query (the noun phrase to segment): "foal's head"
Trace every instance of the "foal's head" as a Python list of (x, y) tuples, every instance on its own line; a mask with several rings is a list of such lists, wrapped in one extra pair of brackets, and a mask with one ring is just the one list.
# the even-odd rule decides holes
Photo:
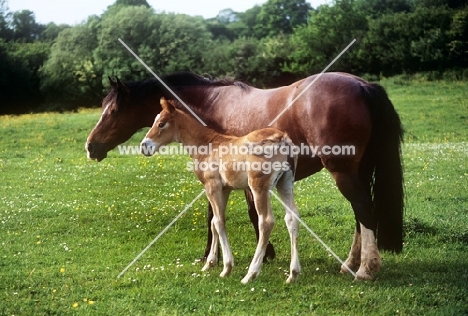
[(169, 102), (163, 97), (160, 101), (161, 106), (163, 110), (157, 116), (152, 126), (141, 143), (140, 146), (141, 153), (147, 156), (151, 156), (158, 151), (160, 147), (168, 144), (174, 141), (177, 141), (177, 129), (176, 122), (174, 117), (177, 113), (178, 110)]

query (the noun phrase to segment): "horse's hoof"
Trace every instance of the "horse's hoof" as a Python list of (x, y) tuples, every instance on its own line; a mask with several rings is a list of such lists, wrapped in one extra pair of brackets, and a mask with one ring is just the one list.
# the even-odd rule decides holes
[(357, 267), (356, 267), (345, 262), (346, 263), (343, 263), (340, 269), (340, 273), (343, 274), (351, 273), (352, 270), (352, 272), (356, 271)]
[(354, 281), (370, 281), (374, 279), (372, 274), (369, 270), (365, 269), (359, 269), (356, 274)]

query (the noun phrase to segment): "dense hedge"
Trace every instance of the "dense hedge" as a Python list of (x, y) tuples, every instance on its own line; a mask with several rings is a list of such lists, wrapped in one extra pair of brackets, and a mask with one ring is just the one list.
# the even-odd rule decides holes
[(125, 41), (158, 75), (187, 70), (218, 77), (231, 76), (260, 87), (278, 86), (320, 71), (345, 47), (356, 37), (357, 41), (329, 71), (344, 71), (373, 78), (405, 73), (426, 72), (434, 79), (446, 73), (453, 79), (467, 79), (468, 57), (468, 1), (416, 0), (337, 0), (332, 4), (312, 8), (303, 0), (270, 0), (261, 6), (256, 6), (244, 12), (235, 12), (229, 9), (224, 10), (214, 19), (167, 13), (157, 13), (143, 0), (118, 0), (100, 16), (90, 16), (86, 22), (75, 26), (36, 23), (32, 11), (9, 12), (5, 0), (0, 0), (0, 113), (15, 113), (44, 110), (67, 110), (82, 106), (97, 106), (107, 88), (106, 76), (117, 76), (125, 80), (139, 80), (152, 76), (118, 41), (118, 37)]

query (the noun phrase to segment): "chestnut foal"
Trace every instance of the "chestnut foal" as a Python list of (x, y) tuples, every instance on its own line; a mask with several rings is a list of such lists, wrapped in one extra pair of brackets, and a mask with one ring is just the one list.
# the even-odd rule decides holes
[[(273, 128), (260, 129), (241, 137), (224, 135), (200, 124), (194, 117), (180, 110), (163, 98), (161, 98), (162, 111), (156, 118), (152, 127), (141, 144), (141, 152), (149, 157), (158, 151), (160, 147), (175, 141), (183, 144), (186, 148), (191, 147), (190, 155), (194, 162), (194, 172), (204, 186), (207, 197), (213, 207), (214, 216), (211, 224), (213, 236), (210, 252), (202, 271), (209, 269), (217, 264), (218, 256), (218, 243), (220, 242), (223, 255), (224, 268), (219, 276), (223, 277), (230, 274), (234, 263), (225, 228), (225, 211), (230, 192), (234, 190), (244, 190), (250, 188), (258, 215), (260, 235), (255, 253), (246, 275), (241, 282), (245, 284), (257, 277), (260, 272), (264, 255), (274, 223), (274, 217), (271, 209), (270, 192), (275, 186), (286, 207), (285, 221), (291, 238), (291, 254), (290, 273), (286, 283), (294, 282), (300, 272), (297, 244), (299, 224), (297, 217), (298, 213), (293, 197), (294, 174), (298, 156), (294, 153), (293, 144), (286, 133)], [(201, 155), (195, 148), (210, 145), (211, 151), (207, 154), (205, 149)]]

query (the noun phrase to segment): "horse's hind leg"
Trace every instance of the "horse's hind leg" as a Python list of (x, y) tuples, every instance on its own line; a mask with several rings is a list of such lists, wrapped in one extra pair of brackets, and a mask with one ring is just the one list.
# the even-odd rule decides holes
[[(256, 239), (258, 242), (259, 237), (258, 218), (257, 209), (256, 211), (254, 200), (252, 193), (250, 189), (244, 190), (245, 194), (246, 200), (248, 207), (248, 211), (249, 217), (251, 222), (254, 227), (256, 235)], [(273, 260), (276, 256), (276, 254), (273, 245), (269, 240), (268, 243), (264, 258), (263, 259), (264, 264), (268, 259)]]
[(268, 187), (251, 187), (259, 219), (258, 223), (259, 229), (259, 237), (256, 250), (246, 276), (240, 281), (245, 284), (257, 277), (261, 270), (263, 259), (271, 232), (274, 225), (274, 218), (271, 209), (269, 192)]
[(291, 283), (296, 281), (297, 277), (300, 273), (300, 266), (297, 246), (299, 227), (299, 213), (295, 204), (294, 199), (293, 193), (294, 181), (294, 177), (291, 171), (287, 171), (282, 177), (279, 181), (277, 185), (277, 189), (280, 196), (284, 204), (286, 205), (285, 210), (285, 220), (288, 231), (290, 235), (291, 247), (291, 252), (290, 273), (288, 278), (286, 281), (287, 283)]
[[(360, 248), (360, 262), (358, 270), (356, 274), (356, 279), (373, 279), (372, 273), (379, 270), (381, 264), (380, 255), (375, 240), (375, 221), (372, 212), (372, 203), (370, 191), (366, 189), (359, 179), (358, 173), (331, 172), (340, 191), (350, 202), (359, 225), (356, 229), (353, 245), (351, 249), (350, 256), (346, 262), (353, 269), (355, 265), (359, 262), (356, 258), (357, 252)], [(360, 240), (360, 247), (358, 244)]]
[(360, 265), (361, 261), (361, 238), (359, 222), (356, 222), (356, 228), (354, 234), (354, 236), (350, 251), (347, 259), (343, 264), (341, 267), (341, 273), (348, 273), (350, 269), (351, 270), (355, 272), (356, 271), (357, 271)]

